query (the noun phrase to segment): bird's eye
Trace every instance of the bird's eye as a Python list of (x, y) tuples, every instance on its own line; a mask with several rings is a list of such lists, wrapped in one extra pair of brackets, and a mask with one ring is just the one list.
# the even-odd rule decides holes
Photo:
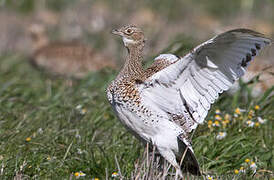
[(129, 28), (129, 29), (126, 30), (126, 33), (129, 34), (133, 33), (133, 30)]

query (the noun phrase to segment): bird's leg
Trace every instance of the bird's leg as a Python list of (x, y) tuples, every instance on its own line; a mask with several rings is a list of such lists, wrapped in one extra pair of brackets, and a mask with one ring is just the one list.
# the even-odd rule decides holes
[(178, 180), (179, 178), (183, 178), (183, 177), (182, 173), (180, 169), (176, 169), (175, 180)]
[(176, 160), (176, 157), (172, 150), (170, 149), (159, 147), (157, 147), (158, 150), (161, 155), (174, 167), (175, 167), (176, 171), (176, 174), (175, 179), (178, 179), (178, 175), (181, 178), (183, 178), (182, 172), (179, 165)]

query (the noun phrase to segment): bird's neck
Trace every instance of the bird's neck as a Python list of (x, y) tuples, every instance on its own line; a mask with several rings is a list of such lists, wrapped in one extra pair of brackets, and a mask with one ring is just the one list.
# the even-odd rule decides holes
[(124, 65), (118, 76), (118, 78), (137, 78), (142, 76), (144, 72), (142, 65), (142, 58), (144, 43), (137, 43), (139, 44), (134, 44), (127, 46), (128, 54)]
[(33, 38), (33, 43), (32, 47), (34, 51), (38, 50), (43, 47), (47, 45), (48, 45), (49, 41), (47, 37), (44, 35), (40, 35), (40, 36), (35, 38), (34, 40)]

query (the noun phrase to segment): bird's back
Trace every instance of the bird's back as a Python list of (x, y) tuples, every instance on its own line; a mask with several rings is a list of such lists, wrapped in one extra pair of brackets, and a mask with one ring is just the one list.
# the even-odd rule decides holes
[(105, 67), (109, 67), (114, 68), (115, 66), (114, 62), (109, 58), (101, 54), (96, 53), (89, 47), (85, 45), (79, 43), (71, 42), (57, 42), (55, 43), (51, 43), (37, 50), (34, 54), (32, 59), (37, 66), (41, 67), (46, 70), (58, 75), (61, 75), (77, 77), (82, 77), (88, 73), (88, 72), (92, 72), (97, 71)]

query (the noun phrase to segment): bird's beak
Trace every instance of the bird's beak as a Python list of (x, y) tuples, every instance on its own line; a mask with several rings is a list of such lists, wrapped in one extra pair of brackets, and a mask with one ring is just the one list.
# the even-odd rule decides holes
[(113, 34), (117, 35), (121, 35), (121, 32), (116, 29), (114, 29), (110, 32)]

